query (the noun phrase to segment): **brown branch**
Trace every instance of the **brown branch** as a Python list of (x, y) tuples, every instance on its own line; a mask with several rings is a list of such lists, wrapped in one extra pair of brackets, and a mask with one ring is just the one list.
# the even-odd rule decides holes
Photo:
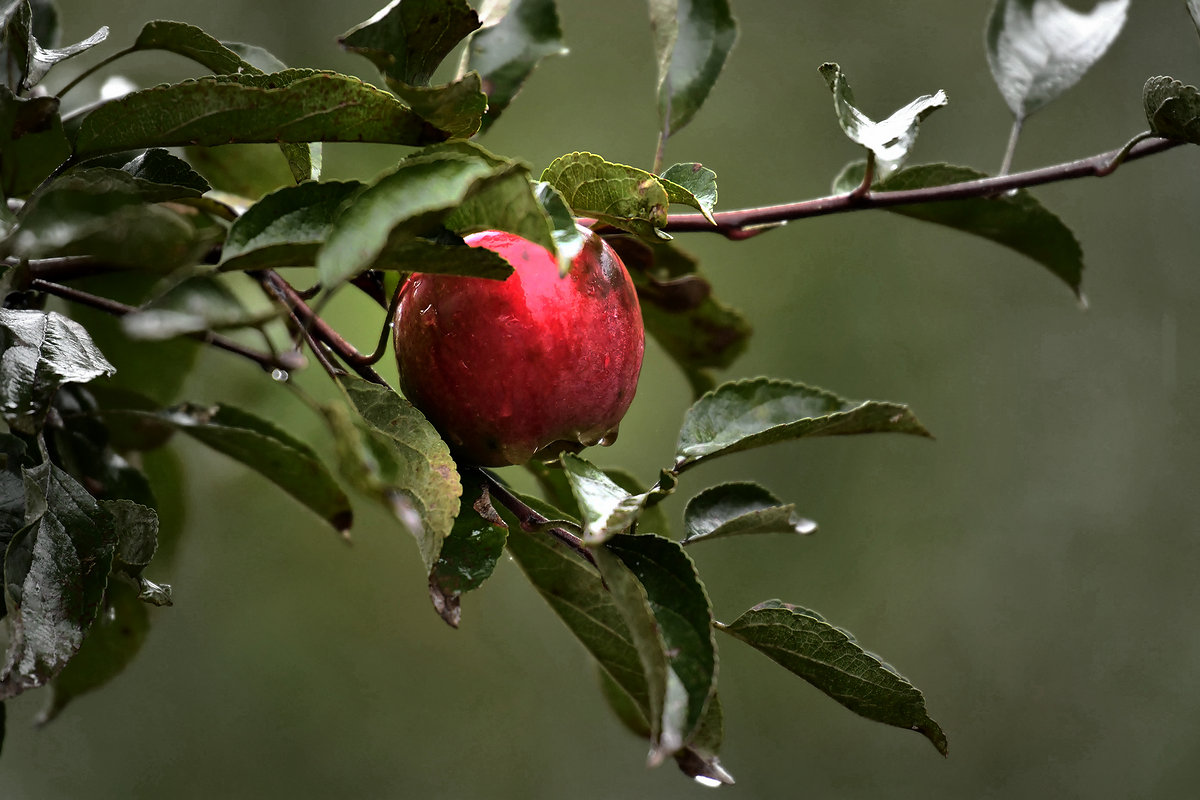
[(713, 225), (701, 214), (672, 215), (664, 230), (671, 233), (684, 232), (707, 232), (718, 233), (732, 239), (741, 239), (761, 231), (762, 226), (773, 226), (797, 219), (876, 208), (994, 196), (1011, 190), (1086, 177), (1102, 177), (1112, 172), (1114, 164), (1146, 157), (1179, 146), (1181, 142), (1152, 137), (1129, 148), (1120, 148), (1087, 158), (1014, 174), (940, 186), (901, 191), (883, 192), (847, 193), (780, 205), (719, 212), (714, 215), (717, 224)]
[(490, 495), (497, 500), (516, 516), (523, 529), (528, 531), (543, 529), (569, 547), (594, 566), (596, 566), (595, 558), (581, 539), (565, 529), (557, 527), (543, 527), (552, 521), (534, 510), (514, 494), (487, 469), (477, 468), (487, 485)]

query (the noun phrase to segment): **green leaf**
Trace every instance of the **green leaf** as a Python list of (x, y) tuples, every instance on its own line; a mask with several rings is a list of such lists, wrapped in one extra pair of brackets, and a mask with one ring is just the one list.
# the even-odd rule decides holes
[(317, 251), (332, 229), (334, 220), (342, 207), (363, 190), (363, 184), (356, 181), (332, 182), (306, 182), (293, 186), (287, 186), (268, 194), (244, 212), (231, 226), (223, 248), (220, 270), (242, 270), (311, 265), (315, 263)]
[[(210, 184), (185, 161), (161, 148), (151, 148), (136, 156), (121, 167), (122, 171), (131, 175), (146, 187), (143, 197), (154, 202), (201, 195), (211, 190)], [(167, 194), (153, 192), (160, 187), (174, 188), (177, 193)]]
[(1059, 96), (1077, 83), (1088, 69), (1101, 58), (1124, 27), (1130, 0), (1100, 0), (1089, 13), (1078, 12), (1057, 0), (997, 0), (989, 19), (986, 32), (987, 58), (994, 78), (1006, 102), (1018, 120), (1022, 120)]
[(936, 109), (945, 106), (949, 100), (941, 89), (933, 95), (924, 95), (912, 101), (881, 122), (875, 122), (861, 112), (854, 104), (854, 97), (846, 78), (837, 64), (825, 63), (819, 69), (833, 94), (835, 111), (840, 125), (847, 137), (871, 151), (874, 155), (880, 176), (886, 176), (900, 167), (907, 158), (916, 141), (921, 121)]
[[(656, 491), (646, 492), (641, 481), (630, 473), (618, 468), (606, 468), (602, 471), (612, 482), (631, 495), (637, 495), (648, 494), (646, 505), (640, 512), (637, 518), (637, 533), (651, 533), (670, 538), (670, 525), (664, 508), (659, 504)], [(565, 470), (559, 472), (565, 476)]]
[(208, 407), (185, 404), (163, 411), (159, 417), (203, 444), (243, 464), (274, 483), (327, 522), (338, 532), (345, 535), (353, 524), (353, 513), (348, 499), (311, 447), (287, 434), (269, 422), (234, 407), (222, 404)]
[(476, 471), (470, 471), (463, 475), (463, 502), (451, 532), (443, 542), (437, 560), (429, 574), (430, 593), (435, 608), (444, 621), (457, 629), (461, 619), (461, 595), (477, 588), (491, 575), (503, 551), (507, 535), (507, 526), (491, 505), (486, 486)]
[[(1023, 254), (1044, 266), (1079, 295), (1084, 266), (1082, 250), (1076, 237), (1057, 215), (1045, 208), (1034, 195), (1024, 189), (989, 197), (907, 205), (889, 206), (887, 210), (909, 217), (949, 227), (985, 238)], [(917, 189), (983, 179), (986, 175), (969, 168), (945, 164), (929, 164), (905, 168), (873, 186), (873, 191), (884, 192)], [(842, 186), (862, 181), (861, 165), (851, 165), (837, 181)]]
[(698, 272), (695, 259), (668, 244), (658, 243), (652, 245), (629, 237), (609, 237), (608, 241), (619, 254), (628, 269), (637, 289), (646, 331), (656, 340), (687, 377), (697, 398), (716, 386), (710, 370), (727, 368), (745, 351), (751, 332), (750, 325), (741, 314), (713, 297), (711, 284)]
[(103, 610), (88, 632), (76, 654), (49, 684), (49, 698), (35, 721), (40, 725), (53, 720), (75, 698), (104, 685), (121, 673), (141, 649), (149, 629), (149, 614), (144, 604), (139, 601), (138, 592), (122, 580), (111, 580), (107, 587)]
[(209, 182), (214, 189), (245, 200), (238, 205), (246, 205), (281, 187), (296, 185), (288, 164), (276, 156), (278, 147), (266, 144), (235, 144), (225, 146), (203, 147), (185, 147), (183, 151), (189, 164)]
[(930, 437), (929, 433), (905, 406), (877, 401), (847, 401), (829, 392), (793, 382), (763, 378), (724, 384), (703, 396), (686, 411), (677, 446), (675, 471), (679, 472), (703, 460), (779, 442), (809, 437), (882, 432), (902, 433)]
[(1143, 89), (1143, 104), (1153, 133), (1162, 137), (1200, 145), (1200, 90), (1167, 76), (1157, 76), (1149, 78)]
[(40, 431), (54, 394), (64, 383), (85, 383), (101, 376), (113, 374), (114, 368), (95, 345), (86, 330), (76, 322), (53, 311), (47, 312), (0, 309), (0, 410), (9, 426), (19, 432), (34, 434)]
[(647, 495), (631, 495), (613, 481), (603, 472), (585, 459), (570, 453), (563, 453), (560, 458), (568, 482), (582, 515), (585, 543), (598, 544), (629, 528), (636, 520), (647, 500)]
[(329, 72), (296, 69), (264, 75), (246, 74), (217, 75), (137, 91), (98, 107), (84, 118), (76, 141), (76, 158), (152, 146), (209, 146), (239, 143), (337, 141), (368, 142), (417, 146), (446, 138), (391, 95), (356, 78)]
[(550, 164), (540, 178), (559, 191), (576, 216), (594, 217), (602, 222), (649, 238), (667, 236), (659, 230), (666, 224), (669, 198), (666, 190), (656, 176), (636, 168), (608, 162), (592, 153), (575, 152), (560, 157)]
[(582, 250), (584, 244), (583, 231), (575, 219), (568, 204), (561, 193), (547, 182), (539, 181), (534, 184), (534, 194), (542, 206), (550, 222), (552, 236), (557, 250), (561, 276), (566, 275), (573, 260)]
[(682, 3), (677, 0), (651, 0), (649, 5), (658, 67), (657, 89), (659, 114), (668, 135), (682, 129), (693, 117), (705, 101), (722, 70), (737, 37), (737, 28), (727, 0), (692, 0)]
[(711, 212), (717, 203), (717, 190), (716, 173), (698, 163), (679, 163), (669, 168), (660, 176), (660, 180), (667, 192), (671, 203), (683, 204), (698, 209), (711, 223), (716, 224)]
[(248, 309), (224, 282), (209, 273), (184, 279), (138, 310), (121, 318), (122, 328), (131, 339), (146, 341), (160, 341), (180, 336), (208, 331), (244, 328), (259, 328), (285, 313), (277, 306), (256, 310)]
[(372, 269), (404, 272), (416, 272), (455, 275), (503, 280), (513, 272), (511, 265), (499, 255), (483, 248), (468, 247), (462, 244), (443, 244), (421, 238), (417, 238), (389, 244), (372, 265)]
[[(0, 562), (3, 551), (16, 533), (25, 523), (25, 493), (24, 468), (36, 465), (36, 460), (21, 439), (9, 433), (0, 434)], [(4, 614), (4, 609), (0, 608), (0, 619)]]
[(492, 0), (481, 7), (482, 25), (469, 39), (463, 71), (473, 70), (481, 76), (488, 103), (487, 113), (483, 119), (481, 131), (485, 132), (510, 104), (543, 58), (566, 54), (554, 0)]
[(427, 157), (419, 155), (404, 160), (391, 172), (363, 191), (338, 216), (316, 258), (318, 277), (326, 290), (334, 287), (365, 270), (373, 267), (389, 243), (435, 232), (441, 224), (483, 179), (495, 174), (497, 170), (481, 158), (470, 158), (451, 153), (435, 154)]
[[(664, 647), (663, 654), (671, 671), (680, 682), (685, 692), (684, 707), (679, 715), (681, 739), (678, 745), (672, 745), (661, 755), (676, 754), (689, 741), (700, 726), (716, 684), (717, 659), (711, 605), (693, 563), (678, 543), (658, 536), (619, 534), (596, 551), (602, 574), (608, 577), (611, 573), (600, 553), (605, 552), (616, 556), (634, 577), (644, 591), (653, 622)], [(663, 712), (674, 716), (674, 709)]]
[(10, 632), (7, 660), (0, 674), (0, 699), (8, 699), (28, 689), (40, 687), (55, 676), (75, 654), (100, 610), (113, 556), (115, 537), (108, 517), (84, 488), (53, 464), (47, 462), (25, 472), (27, 503), (25, 525), (9, 543), (4, 560), (4, 586)]
[(412, 86), (394, 81), (388, 81), (388, 87), (420, 116), (440, 131), (444, 131), (450, 138), (461, 139), (469, 138), (480, 130), (483, 116), (488, 106), (488, 99), (482, 90), (480, 75), (476, 73), (469, 73), (454, 82), (438, 86)]
[(5, 197), (24, 196), (31, 192), (72, 154), (59, 114), (59, 100), (51, 97), (18, 98), (6, 87), (0, 85), (0, 187)]
[(173, 604), (170, 585), (158, 585), (144, 577), (143, 572), (157, 552), (160, 526), (158, 514), (155, 509), (129, 500), (102, 500), (100, 505), (113, 518), (113, 525), (118, 537), (113, 567), (138, 585), (138, 599), (157, 606), (169, 606)]
[[(190, 59), (204, 66), (216, 74), (262, 74), (286, 70), (285, 66), (269, 53), (260, 48), (234, 43), (222, 43), (199, 28), (185, 23), (165, 20), (157, 20), (146, 23), (132, 47), (131, 51), (152, 50), (164, 50)], [(279, 145), (296, 181), (319, 179), (321, 170), (320, 144), (294, 144), (284, 143)], [(251, 59), (273, 68), (269, 70), (253, 63)]]
[(947, 738), (938, 724), (927, 715), (923, 694), (891, 667), (861, 648), (848, 633), (831, 625), (814, 612), (773, 599), (755, 606), (722, 630), (745, 642), (816, 687), (855, 713), (872, 720), (916, 731), (925, 736), (941, 754), (947, 755)]
[[(77, 44), (58, 49), (53, 48), (57, 38), (57, 12), (48, 3), (25, 0), (10, 0), (0, 11), (0, 63), (5, 64), (6, 78), (3, 85), (14, 92), (24, 93), (36, 86), (55, 64), (80, 53), (104, 41), (108, 33), (108, 27), (102, 27), (91, 36)], [(42, 48), (42, 40), (51, 45), (50, 49)]]
[(339, 406), (325, 411), (337, 439), (343, 474), (358, 488), (376, 497), (414, 535), (427, 572), (434, 570), (444, 541), (451, 533), (460, 509), (459, 499), (463, 491), (459, 475), (446, 444), (419, 411), (389, 387), (376, 385), (345, 374), (339, 381), (352, 407), (361, 419), (352, 421)]
[(727, 536), (766, 533), (810, 534), (816, 530), (816, 522), (797, 516), (794, 504), (785, 504), (766, 489), (754, 483), (738, 482), (714, 486), (693, 497), (688, 503), (684, 513), (685, 545)]
[[(70, 171), (49, 183), (25, 205), (18, 217), (18, 225), (0, 245), (0, 250), (13, 257), (29, 259), (74, 256), (88, 256), (113, 265), (163, 272), (197, 263), (224, 231), (215, 226), (197, 227), (203, 221), (165, 206), (148, 203), (143, 195), (162, 190), (119, 169), (103, 168), (87, 168)], [(168, 188), (174, 194), (185, 193)]]
[(723, 766), (717, 757), (724, 738), (723, 710), (718, 693), (714, 692), (706, 709), (704, 717), (688, 746), (674, 756), (681, 771), (700, 784), (711, 788), (723, 785), (732, 785), (736, 782), (733, 777)]
[(339, 38), (339, 43), (346, 49), (366, 57), (387, 77), (411, 86), (427, 85), (437, 67), (462, 39), (479, 27), (478, 15), (462, 0), (395, 0), (370, 19), (356, 26)]

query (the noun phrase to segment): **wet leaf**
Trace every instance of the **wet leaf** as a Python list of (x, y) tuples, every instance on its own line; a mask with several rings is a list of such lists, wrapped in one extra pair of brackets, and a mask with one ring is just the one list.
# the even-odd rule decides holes
[(35, 37), (31, 36), (31, 45), (25, 79), (23, 83), (25, 90), (34, 87), (44, 78), (55, 65), (86, 51), (106, 40), (109, 32), (108, 26), (101, 26), (95, 33), (77, 43), (61, 48), (43, 48)]
[(414, 536), (427, 572), (434, 569), (444, 541), (450, 534), (460, 510), (461, 480), (446, 444), (419, 411), (389, 387), (376, 385), (346, 374), (338, 379), (357, 417), (353, 418), (340, 407), (326, 408), (326, 416), (335, 434), (343, 475), (355, 486), (379, 500)]
[(763, 378), (724, 384), (701, 398), (686, 412), (677, 447), (676, 472), (688, 468), (703, 460), (770, 444), (808, 437), (883, 432), (912, 434), (929, 437), (929, 433), (904, 405), (875, 401), (847, 401), (829, 392), (793, 382)]
[(582, 515), (585, 540), (588, 544), (598, 544), (629, 528), (636, 520), (647, 500), (647, 495), (631, 495), (613, 481), (601, 470), (579, 456), (565, 452), (560, 458), (568, 482)]
[(727, 0), (691, 0), (682, 4), (677, 0), (651, 0), (649, 5), (658, 67), (657, 88), (659, 115), (668, 133), (673, 133), (683, 128), (693, 117), (708, 97), (737, 38), (737, 28)]
[(71, 149), (61, 122), (58, 99), (49, 97), (18, 98), (6, 87), (0, 85), (0, 187), (5, 197), (25, 196), (31, 192), (71, 155)]
[(0, 561), (4, 550), (18, 530), (25, 525), (25, 508), (26, 502), (25, 493), (24, 470), (36, 464), (36, 458), (30, 454), (24, 442), (18, 437), (6, 433), (0, 435)]
[(682, 543), (687, 544), (735, 535), (770, 533), (810, 534), (816, 530), (816, 523), (797, 515), (793, 504), (785, 504), (766, 489), (754, 483), (738, 482), (714, 486), (693, 497), (687, 504), (684, 514), (685, 537)]
[(311, 447), (286, 433), (267, 421), (229, 405), (201, 406), (186, 404), (163, 411), (158, 416), (180, 431), (262, 475), (326, 521), (339, 533), (346, 534), (352, 525), (353, 513), (348, 499)]
[(659, 178), (667, 192), (671, 203), (684, 204), (697, 209), (711, 222), (716, 225), (712, 212), (717, 202), (718, 192), (715, 172), (698, 163), (680, 163), (668, 168)]
[(307, 182), (293, 186), (287, 186), (268, 194), (244, 212), (231, 226), (223, 248), (220, 270), (241, 270), (313, 265), (317, 251), (332, 230), (333, 222), (343, 205), (351, 201), (365, 187), (357, 181)]
[(666, 235), (657, 230), (666, 225), (669, 196), (656, 176), (636, 168), (608, 162), (592, 153), (575, 152), (557, 158), (543, 173), (541, 179), (559, 191), (576, 216), (593, 217), (604, 223), (650, 238)]
[(388, 78), (413, 86), (427, 85), (437, 67), (462, 39), (479, 27), (479, 18), (464, 0), (395, 0), (370, 19), (356, 26), (339, 38), (339, 43), (346, 49), (366, 57)]
[(752, 646), (854, 712), (869, 719), (919, 732), (927, 738), (943, 756), (947, 754), (947, 739), (939, 725), (927, 715), (923, 694), (891, 667), (861, 648), (848, 633), (831, 625), (816, 613), (800, 607), (773, 600), (755, 606), (722, 630)]
[(847, 137), (874, 153), (879, 176), (884, 177), (892, 173), (904, 163), (915, 144), (921, 121), (936, 109), (949, 103), (942, 89), (932, 95), (922, 95), (880, 122), (872, 121), (854, 105), (854, 97), (846, 77), (837, 64), (825, 63), (819, 69), (834, 96), (834, 107), (839, 123)]
[(86, 330), (76, 322), (55, 312), (27, 311), (0, 309), (0, 408), (8, 425), (17, 431), (33, 435), (40, 431), (53, 396), (64, 383), (85, 383), (101, 376), (114, 374), (114, 368), (95, 345)]
[(473, 34), (469, 40), (463, 71), (472, 70), (481, 76), (489, 104), (481, 130), (486, 132), (490, 126), (510, 104), (543, 58), (566, 54), (554, 0), (492, 0), (481, 5), (482, 27)]
[(1143, 103), (1152, 132), (1165, 138), (1200, 144), (1200, 92), (1194, 87), (1167, 76), (1157, 76), (1149, 78), (1143, 89)]
[(1130, 0), (1100, 0), (1089, 13), (1076, 11), (1058, 0), (996, 0), (986, 30), (987, 58), (994, 78), (1007, 104), (1018, 119), (1023, 119), (1055, 99), (1078, 82), (1090, 67), (1101, 58), (1124, 27)]
[[(1069, 286), (1079, 296), (1084, 266), (1082, 248), (1072, 231), (1026, 189), (990, 197), (896, 206), (889, 206), (887, 210), (909, 217), (949, 227), (996, 242), (1036, 261)], [(929, 164), (905, 168), (873, 186), (871, 190), (881, 192), (917, 189), (983, 179), (986, 175), (969, 168), (945, 164)], [(842, 188), (862, 181), (862, 162), (847, 167), (837, 184)]]
[(42, 686), (60, 672), (77, 651), (101, 607), (113, 555), (115, 537), (109, 519), (86, 490), (56, 466), (48, 462), (25, 471), (26, 524), (10, 541), (4, 557), (4, 586), (10, 631), (7, 658), (0, 675), (0, 699), (12, 698), (25, 690)]
[(324, 71), (293, 69), (281, 73), (217, 75), (140, 90), (100, 106), (84, 118), (75, 144), (77, 158), (152, 146), (210, 146), (237, 143), (339, 141), (383, 143), (416, 146), (444, 139), (446, 135), (436, 130), (391, 95), (356, 78)]
[(120, 674), (139, 652), (148, 632), (149, 615), (136, 590), (123, 580), (111, 580), (108, 585), (103, 609), (95, 622), (88, 631), (77, 653), (49, 684), (49, 698), (35, 721), (40, 725), (53, 720), (76, 697), (103, 686)]
[(429, 575), (430, 592), (435, 609), (448, 624), (457, 628), (461, 620), (460, 595), (477, 588), (491, 575), (503, 551), (507, 535), (507, 527), (491, 505), (487, 489), (476, 471), (469, 471), (463, 475), (463, 501), (451, 532), (443, 542), (436, 562)]

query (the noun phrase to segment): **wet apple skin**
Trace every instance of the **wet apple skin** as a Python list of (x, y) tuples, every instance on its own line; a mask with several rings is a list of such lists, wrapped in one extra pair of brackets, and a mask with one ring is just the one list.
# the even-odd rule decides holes
[(504, 466), (611, 441), (634, 396), (644, 354), (644, 330), (635, 288), (620, 258), (599, 236), (581, 227), (586, 241), (566, 277), (560, 277), (555, 259), (546, 249), (510, 233), (489, 231), (465, 237), (469, 246), (487, 248), (507, 259), (515, 271), (505, 281), (421, 273), (411, 275), (397, 312), (394, 334), (402, 392), (443, 435), (458, 460), (483, 466)]

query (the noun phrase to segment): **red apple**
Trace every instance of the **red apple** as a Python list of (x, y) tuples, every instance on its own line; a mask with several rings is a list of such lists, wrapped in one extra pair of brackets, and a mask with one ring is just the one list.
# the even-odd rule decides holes
[(519, 465), (535, 457), (548, 459), (565, 450), (575, 451), (594, 444), (610, 444), (633, 398), (643, 358), (644, 330), (635, 288), (623, 262), (603, 239), (582, 226), (584, 245), (566, 277), (560, 277), (556, 259), (543, 247), (510, 233), (489, 231), (465, 237), (469, 246), (486, 248), (507, 259), (515, 271), (505, 280), (418, 273), (410, 276), (397, 312), (394, 333), (402, 393), (436, 426), (460, 461), (485, 466)]

